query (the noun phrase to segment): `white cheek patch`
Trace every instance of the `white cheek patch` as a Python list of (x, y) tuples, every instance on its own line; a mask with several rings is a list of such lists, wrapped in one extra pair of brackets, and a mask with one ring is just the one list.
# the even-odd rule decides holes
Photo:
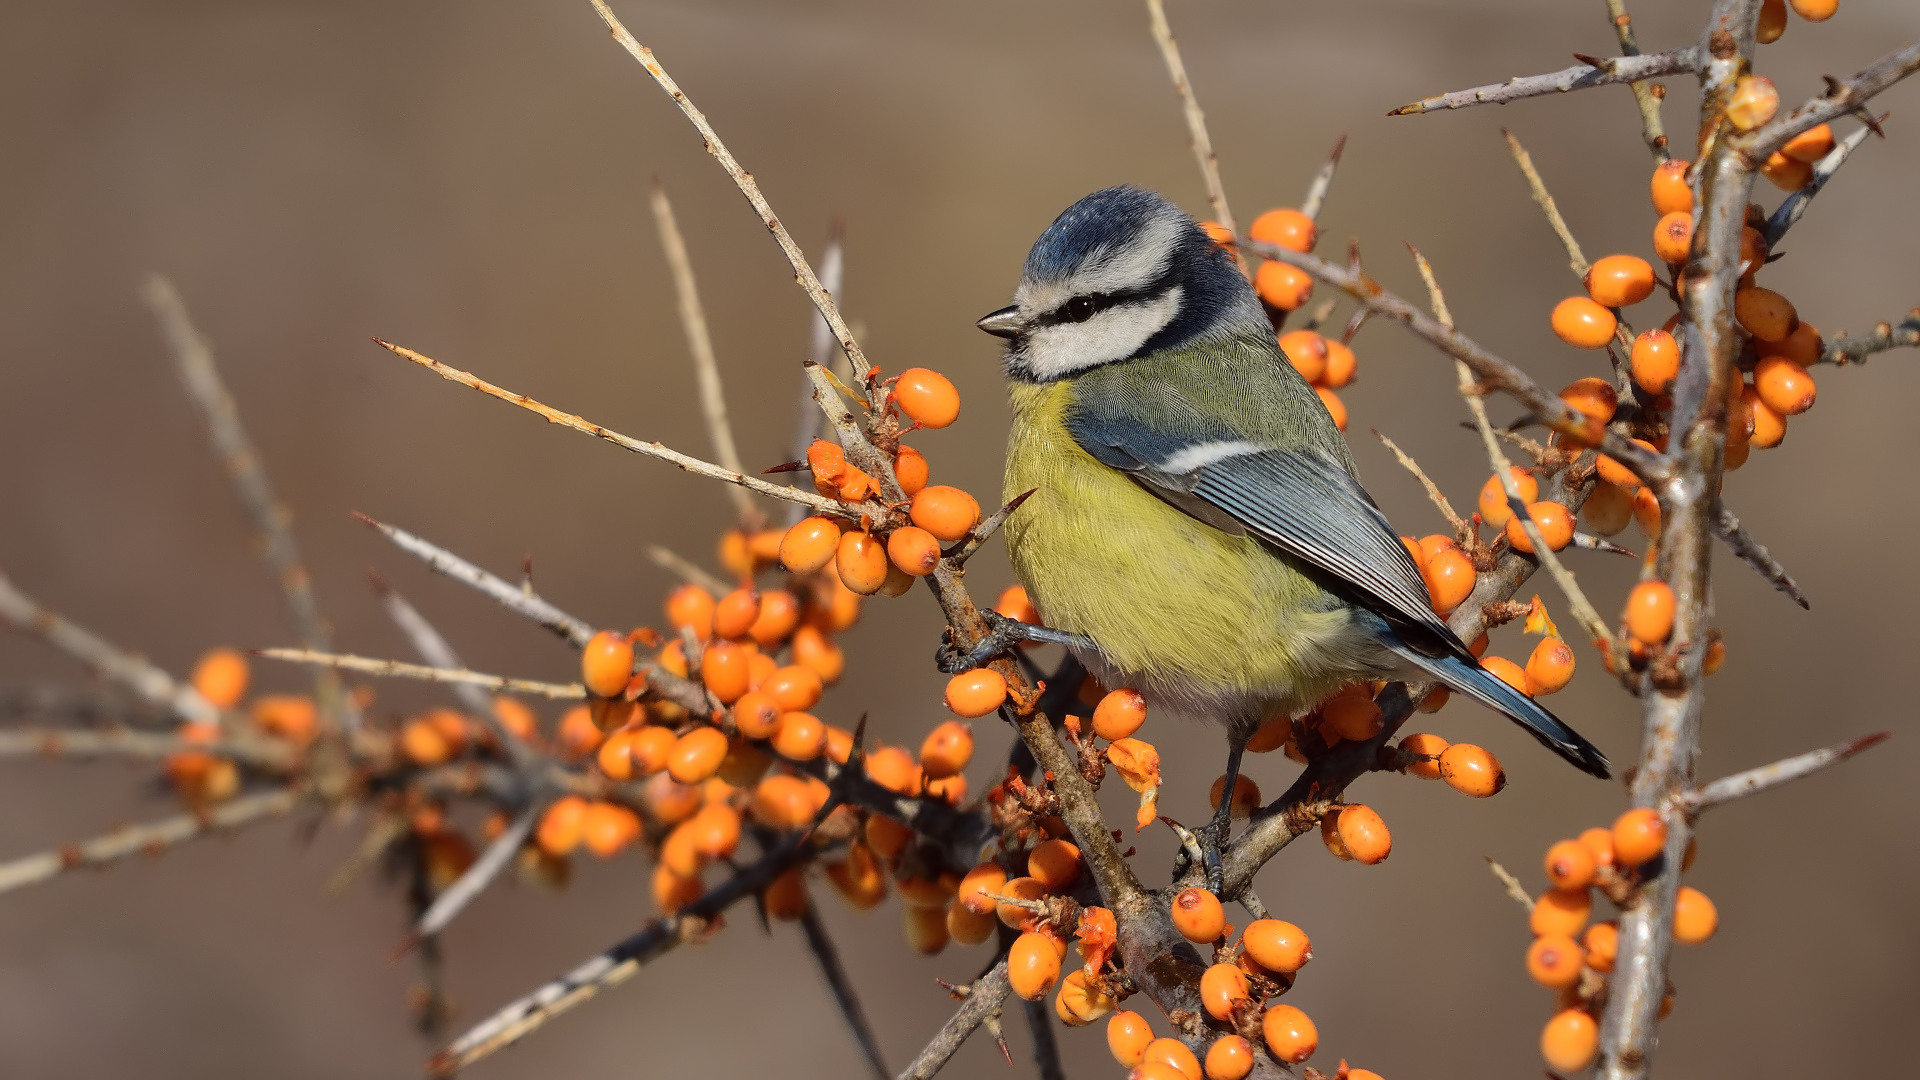
[(1150, 300), (1105, 309), (1083, 323), (1061, 323), (1038, 328), (1028, 334), (1022, 348), (1026, 369), (1039, 381), (1053, 380), (1083, 369), (1129, 358), (1178, 315), (1183, 290), (1177, 286)]
[(1041, 283), (1023, 282), (1016, 291), (1014, 302), (1024, 311), (1049, 312), (1072, 297), (1104, 293), (1126, 292), (1144, 288), (1165, 274), (1181, 237), (1184, 221), (1161, 217), (1147, 224), (1121, 248), (1106, 246), (1095, 250), (1070, 277)]

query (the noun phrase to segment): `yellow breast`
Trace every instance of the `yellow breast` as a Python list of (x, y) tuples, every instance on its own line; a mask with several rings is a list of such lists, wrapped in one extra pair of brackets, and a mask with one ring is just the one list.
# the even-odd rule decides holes
[(1337, 654), (1351, 622), (1343, 611), (1324, 611), (1326, 593), (1250, 537), (1230, 535), (1176, 510), (1118, 471), (1102, 464), (1081, 449), (1061, 423), (1072, 392), (1071, 380), (1039, 385), (1013, 385), (1014, 412), (1005, 479), (1006, 497), (1037, 490), (1003, 529), (1013, 565), (1047, 625), (1091, 637), (1118, 671), (1170, 686), (1192, 683), (1281, 702), (1314, 703), (1344, 682)]

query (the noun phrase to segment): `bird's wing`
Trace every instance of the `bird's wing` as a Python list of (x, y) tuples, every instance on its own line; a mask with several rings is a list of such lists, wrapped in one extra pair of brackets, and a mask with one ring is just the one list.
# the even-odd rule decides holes
[[(1082, 394), (1066, 415), (1066, 427), (1080, 446), (1102, 463), (1124, 471), (1174, 506), (1215, 527), (1235, 524), (1279, 550), (1325, 573), (1331, 587), (1387, 619), (1420, 651), (1435, 655), (1471, 655), (1434, 612), (1420, 571), (1380, 510), (1345, 466), (1311, 443), (1284, 448), (1262, 438), (1243, 438), (1210, 425), (1167, 424), (1167, 411), (1142, 422), (1137, 411), (1101, 406), (1112, 397)], [(1137, 381), (1128, 397), (1137, 405), (1142, 387)]]

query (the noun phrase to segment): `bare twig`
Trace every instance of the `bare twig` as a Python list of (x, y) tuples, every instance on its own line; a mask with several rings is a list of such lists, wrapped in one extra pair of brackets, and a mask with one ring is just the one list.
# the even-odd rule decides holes
[(855, 376), (864, 383), (872, 368), (837, 308), (796, 243), (774, 213), (751, 175), (740, 166), (702, 113), (643, 44), (636, 41), (603, 0), (589, 0), (617, 42), (645, 68), (700, 133), (706, 148), (731, 178), (778, 243), (796, 274), (797, 281), (814, 301), (849, 360)]
[(518, 693), (558, 700), (584, 700), (587, 695), (584, 687), (578, 683), (562, 684), (494, 675), (463, 669), (447, 669), (392, 660), (287, 648), (267, 648), (253, 651), (256, 656), (294, 663), (323, 666), (375, 676), (405, 678), (451, 685), (469, 685), (496, 692)]
[(898, 1077), (897, 1080), (928, 1080), (939, 1072), (972, 1032), (991, 1016), (997, 1013), (1010, 993), (1006, 957), (1002, 957), (990, 970), (970, 984), (968, 992), (954, 1015)]
[[(403, 632), (427, 666), (440, 669), (465, 670), (465, 666), (451, 646), (435, 627), (377, 573), (369, 573), (370, 580), (387, 614)], [(519, 737), (509, 730), (497, 715), (490, 697), (478, 684), (470, 682), (453, 682), (448, 685), (453, 695), (473, 717), (487, 728), (496, 741), (519, 767), (530, 765), (528, 749)]]
[(649, 544), (645, 549), (648, 558), (657, 565), (677, 575), (685, 581), (698, 586), (717, 596), (724, 596), (735, 588), (722, 579), (668, 548), (657, 544)]
[(1830, 341), (1819, 362), (1841, 364), (1858, 362), (1875, 353), (1895, 348), (1920, 346), (1920, 309), (1915, 309), (1899, 324), (1880, 323), (1871, 334), (1863, 337), (1837, 337)]
[(1733, 553), (1762, 576), (1778, 591), (1786, 595), (1804, 609), (1810, 609), (1810, 602), (1789, 573), (1751, 534), (1736, 516), (1722, 504), (1718, 508), (1714, 529), (1715, 535), (1727, 545)]
[(1036, 1070), (1041, 1080), (1066, 1080), (1053, 1027), (1052, 1006), (1043, 998), (1039, 1000), (1023, 1001), (1023, 1009), (1033, 1041)]
[(1583, 277), (1589, 271), (1590, 265), (1534, 166), (1530, 156), (1509, 129), (1502, 128), (1502, 134), (1516, 163), (1522, 171), (1534, 200), (1541, 208), (1567, 252), (1570, 265), (1576, 277)]
[[(805, 459), (807, 450), (822, 429), (823, 418), (813, 398), (813, 383), (810, 375), (803, 372), (794, 437), (788, 460), (800, 461)], [(841, 225), (837, 219), (833, 224), (822, 257), (820, 275), (824, 294), (835, 297), (843, 297), (844, 245)], [(843, 357), (836, 349), (832, 330), (826, 320), (816, 312), (811, 324), (809, 357), (815, 365), (831, 369), (836, 355)], [(787, 506), (786, 522), (790, 526), (799, 521), (806, 511), (797, 504)], [(806, 482), (801, 473), (793, 473), (792, 482), (798, 486)]]
[(1804, 215), (1810, 202), (1872, 132), (1865, 124), (1837, 143), (1814, 167), (1806, 185), (1786, 197), (1769, 218), (1763, 231), (1769, 250), (1776, 248), (1789, 229)]
[(861, 510), (803, 489), (778, 485), (680, 453), (660, 443), (638, 440), (495, 385), (472, 374), (441, 363), (415, 351), (374, 337), (377, 344), (447, 379), (528, 410), (553, 423), (600, 438), (630, 451), (665, 461), (693, 474), (724, 481), (773, 498), (804, 504), (820, 512), (858, 519)]
[(527, 805), (461, 876), (437, 896), (421, 915), (414, 926), (413, 935), (416, 940), (431, 937), (441, 932), (509, 866), (546, 808), (544, 800)]
[[(1663, 90), (1643, 81), (1633, 81), (1631, 85), (1642, 119), (1643, 137), (1656, 160), (1662, 162), (1669, 160), (1670, 154), (1661, 116), (1661, 103), (1664, 96)], [(1641, 56), (1632, 28), (1630, 16), (1626, 13), (1621, 0), (1606, 0), (1606, 5), (1624, 56)]]
[(1530, 913), (1534, 905), (1534, 900), (1516, 877), (1490, 856), (1484, 856), (1490, 870), (1503, 886), (1507, 894)]
[[(1213, 217), (1231, 235), (1239, 235), (1236, 221), (1229, 207), (1203, 112), (1198, 102), (1166, 16), (1162, 0), (1146, 0), (1152, 36), (1160, 52), (1182, 106), (1193, 152), (1203, 177)], [(1236, 245), (1231, 249), (1236, 263), (1245, 274), (1247, 267)]]
[(1457, 535), (1464, 528), (1464, 522), (1440, 490), (1421, 468), (1417, 462), (1388, 437), (1377, 429), (1369, 429), (1392, 452), (1400, 464), (1415, 476), (1426, 491), (1430, 499)]
[(408, 834), (411, 828), (407, 815), (397, 812), (385, 812), (377, 815), (353, 852), (328, 877), (325, 890), (329, 896), (337, 897), (343, 894), (358, 878), (379, 861), (395, 841)]
[(819, 965), (843, 1017), (851, 1029), (875, 1077), (879, 1080), (887, 1080), (890, 1074), (885, 1065), (875, 1036), (835, 945), (819, 915), (816, 907), (809, 902), (799, 920), (810, 950)]
[(980, 523), (942, 556), (955, 566), (961, 566), (989, 540), (1002, 526), (1010, 515), (1039, 489), (1031, 489), (1016, 496)]
[(218, 830), (232, 829), (251, 822), (286, 813), (302, 799), (303, 793), (293, 788), (281, 788), (266, 792), (242, 796), (199, 812), (187, 813), (142, 825), (126, 826), (95, 839), (56, 850), (0, 864), (0, 893), (43, 882), (71, 869), (103, 866), (136, 855), (156, 855), (173, 846)]
[(1316, 219), (1324, 206), (1324, 202), (1339, 164), (1348, 135), (1343, 132), (1336, 141), (1327, 160), (1316, 173), (1301, 204), (1301, 213), (1310, 219)]
[(69, 686), (53, 683), (0, 684), (0, 716), (58, 720), (66, 723), (124, 725), (152, 728), (173, 724), (178, 719), (168, 712), (103, 685)]
[(0, 731), (0, 758), (42, 757), (72, 759), (107, 757), (158, 759), (182, 751), (200, 751), (265, 770), (283, 772), (293, 766), (299, 756), (293, 746), (283, 741), (233, 733), (211, 742), (190, 741), (176, 734), (118, 728), (82, 729), (11, 728)]
[(1753, 169), (1795, 136), (1817, 126), (1840, 118), (1861, 108), (1876, 95), (1920, 69), (1920, 41), (1896, 50), (1844, 81), (1830, 86), (1829, 92), (1762, 126), (1728, 140), (1730, 148), (1743, 156), (1746, 168)]
[(195, 690), (139, 656), (130, 654), (43, 606), (16, 588), (6, 576), (0, 573), (0, 618), (45, 640), (48, 644), (85, 664), (94, 674), (127, 687), (142, 699), (169, 711), (183, 721), (203, 723), (218, 723), (219, 711)]
[(530, 619), (556, 634), (576, 648), (583, 648), (595, 631), (592, 626), (562, 611), (527, 588), (513, 585), (447, 550), (401, 529), (356, 512), (355, 517), (380, 532), (401, 549), (421, 559), (438, 572), (470, 586), (514, 612)]
[[(331, 649), (329, 629), (320, 612), (308, 572), (292, 532), (290, 511), (276, 498), (259, 455), (240, 420), (236, 404), (220, 376), (208, 339), (195, 328), (180, 296), (167, 278), (154, 274), (141, 286), (141, 296), (156, 316), (189, 395), (207, 423), (213, 445), (262, 541), (262, 549), (280, 584), (297, 636), (308, 647), (324, 651)], [(333, 672), (316, 672), (316, 690), (323, 722), (350, 730), (359, 724), (358, 711)]]
[(1808, 775), (1845, 760), (1891, 737), (1891, 732), (1883, 731), (1725, 777), (1679, 795), (1675, 801), (1677, 809), (1690, 816), (1696, 816), (1703, 811), (1736, 799), (1755, 794)]
[[(712, 340), (687, 249), (666, 191), (656, 176), (650, 184), (650, 201), (665, 257), (674, 283), (680, 318), (694, 364), (702, 409), (719, 466), (736, 473), (745, 473), (732, 432)], [(743, 487), (730, 488), (738, 515), (744, 522), (758, 519), (758, 512)]]
[(1504, 104), (1522, 99), (1610, 84), (1629, 83), (1699, 70), (1705, 56), (1697, 46), (1688, 46), (1660, 53), (1618, 57), (1601, 61), (1597, 65), (1585, 63), (1553, 73), (1511, 79), (1506, 82), (1462, 90), (1415, 102), (1390, 111), (1389, 116), (1404, 115), (1456, 109), (1485, 104)]

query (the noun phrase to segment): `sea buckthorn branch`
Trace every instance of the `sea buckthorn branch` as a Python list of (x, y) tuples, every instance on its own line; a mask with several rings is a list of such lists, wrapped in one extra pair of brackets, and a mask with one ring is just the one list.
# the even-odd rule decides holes
[[(675, 912), (649, 921), (643, 928), (576, 967), (503, 1008), (462, 1034), (429, 1060), (428, 1071), (433, 1076), (445, 1077), (515, 1042), (566, 1011), (630, 979), (644, 965), (682, 943), (703, 937), (721, 914), (739, 900), (762, 893), (779, 875), (809, 859), (814, 830), (842, 803), (841, 792), (835, 788), (807, 827), (795, 831), (781, 844)], [(855, 767), (863, 759), (857, 741), (848, 763)]]
[(143, 658), (127, 652), (38, 603), (17, 588), (4, 574), (0, 574), (0, 618), (43, 639), (50, 645), (85, 664), (95, 675), (127, 687), (143, 700), (167, 710), (183, 721), (212, 724), (220, 722), (219, 711), (194, 689)]
[(1876, 95), (1920, 69), (1920, 41), (1895, 50), (1845, 81), (1830, 80), (1827, 93), (1812, 99), (1790, 113), (1728, 140), (1734, 150), (1743, 155), (1749, 167), (1755, 168), (1796, 135), (1859, 110)]
[(1044, 1000), (1022, 1000), (1024, 1014), (1033, 1039), (1036, 1068), (1041, 1080), (1065, 1080), (1065, 1073), (1061, 1063), (1052, 1014), (1052, 1007)]
[(1438, 487), (1427, 475), (1413, 458), (1407, 454), (1391, 439), (1375, 428), (1370, 430), (1394, 455), (1400, 464), (1415, 476), (1425, 490), (1430, 500), (1440, 512), (1456, 535), (1462, 537), (1467, 535), (1468, 525), (1458, 514)]
[[(1316, 220), (1322, 209), (1342, 156), (1348, 135), (1343, 132), (1337, 139), (1326, 161), (1316, 173), (1300, 206), (1300, 212), (1310, 220)], [(1317, 328), (1317, 321), (1324, 320), (1326, 315), (1322, 315), (1310, 329)], [(1331, 305), (1324, 309), (1330, 315)]]
[[(857, 421), (842, 399), (836, 378), (828, 367), (809, 360), (802, 365), (811, 383), (813, 399), (837, 434), (844, 453), (852, 464), (874, 478), (881, 488), (881, 498), (888, 507), (896, 507), (904, 503), (906, 498), (893, 471), (892, 458), (873, 443), (866, 428)], [(893, 524), (900, 514), (868, 503), (850, 515), (843, 509), (839, 513), (857, 520), (864, 515), (882, 527)]]
[(251, 651), (253, 655), (287, 662), (354, 672), (380, 677), (405, 678), (451, 685), (475, 686), (496, 692), (508, 692), (543, 697), (554, 700), (586, 700), (586, 688), (579, 683), (556, 683), (494, 675), (465, 669), (448, 669), (393, 660), (320, 652), (304, 649), (274, 647)]
[(1375, 314), (1395, 320), (1443, 352), (1468, 365), (1487, 390), (1498, 390), (1520, 401), (1536, 417), (1555, 430), (1598, 444), (1605, 452), (1646, 477), (1663, 478), (1671, 474), (1672, 464), (1661, 455), (1648, 451), (1616, 433), (1601, 431), (1600, 426), (1556, 395), (1552, 395), (1521, 370), (1384, 287), (1357, 266), (1342, 266), (1312, 255), (1244, 238), (1241, 243), (1257, 255), (1291, 264), (1350, 295)]
[(1777, 590), (1787, 596), (1804, 609), (1810, 610), (1810, 602), (1789, 572), (1745, 527), (1737, 517), (1721, 503), (1718, 507), (1714, 526), (1716, 535), (1729, 547), (1730, 551), (1755, 570)]
[[(1661, 107), (1665, 88), (1639, 79), (1629, 84), (1642, 118), (1643, 137), (1657, 162), (1665, 162), (1671, 158), (1661, 116)], [(1629, 57), (1641, 55), (1632, 29), (1631, 20), (1620, 0), (1606, 0), (1608, 13), (1620, 44), (1622, 54)]]
[(376, 814), (354, 851), (328, 876), (324, 888), (329, 897), (339, 897), (384, 856), (392, 844), (412, 828), (405, 814), (393, 811), (384, 811)]
[(264, 739), (233, 732), (211, 742), (190, 742), (176, 734), (111, 727), (101, 729), (15, 728), (0, 730), (0, 758), (38, 757), (77, 759), (112, 757), (159, 759), (184, 750), (197, 750), (224, 757), (263, 771), (285, 773), (293, 769), (299, 755), (283, 740)]
[[(812, 375), (803, 371), (798, 400), (798, 412), (789, 457), (793, 461), (805, 461), (807, 449), (822, 430), (822, 416), (814, 398)], [(823, 250), (819, 275), (824, 294), (835, 297), (843, 295), (844, 247), (842, 223), (836, 217), (830, 228), (827, 242)], [(817, 365), (831, 369), (837, 353), (833, 331), (827, 320), (816, 312), (811, 322), (809, 358)], [(785, 523), (789, 528), (803, 518), (804, 510), (797, 504), (790, 504), (786, 509)], [(792, 480), (797, 486), (801, 481), (796, 473)]]
[(1814, 166), (1808, 183), (1799, 190), (1788, 195), (1769, 218), (1763, 231), (1769, 250), (1776, 248), (1789, 229), (1803, 216), (1809, 203), (1872, 132), (1872, 128), (1864, 124), (1840, 141)]
[(1514, 78), (1505, 82), (1461, 90), (1411, 103), (1387, 112), (1388, 116), (1407, 115), (1463, 108), (1486, 104), (1503, 104), (1528, 98), (1617, 83), (1633, 83), (1660, 77), (1700, 71), (1705, 56), (1698, 45), (1690, 45), (1658, 53), (1623, 56), (1591, 62), (1547, 74)]
[[(650, 204), (675, 289), (679, 316), (693, 361), (704, 419), (720, 466), (737, 473), (745, 473), (732, 432), (711, 335), (688, 252), (668, 196), (657, 176), (649, 184)], [(758, 524), (760, 514), (744, 488), (735, 486), (728, 490), (741, 521)]]
[[(466, 670), (466, 666), (440, 632), (409, 602), (377, 573), (369, 572), (369, 578), (386, 614), (402, 631), (427, 666), (440, 669)], [(479, 683), (453, 680), (449, 685), (450, 691), (476, 721), (485, 727), (516, 768), (527, 769), (535, 763), (531, 749), (502, 722)]]
[(43, 882), (69, 870), (104, 866), (137, 855), (156, 855), (173, 846), (215, 831), (232, 829), (292, 810), (307, 794), (299, 787), (285, 787), (248, 795), (194, 812), (184, 813), (145, 824), (122, 827), (97, 838), (56, 850), (0, 864), (0, 894)]
[[(205, 419), (213, 446), (261, 540), (264, 556), (277, 577), (296, 633), (306, 646), (323, 652), (331, 649), (331, 634), (318, 606), (311, 579), (291, 529), (291, 513), (275, 495), (260, 456), (243, 426), (234, 400), (221, 379), (208, 339), (195, 327), (181, 298), (167, 277), (153, 275), (144, 283), (139, 292), (159, 322), (162, 335), (172, 353), (188, 395)], [(315, 671), (315, 687), (323, 726), (351, 730), (360, 724), (359, 712), (332, 671)]]
[(1522, 908), (1530, 913), (1535, 905), (1535, 900), (1516, 877), (1497, 861), (1490, 856), (1484, 856), (1490, 871), (1503, 886), (1507, 895), (1518, 903)]
[(72, 686), (50, 683), (0, 684), (0, 716), (58, 720), (69, 723), (126, 726), (149, 729), (172, 724), (175, 718), (152, 707), (151, 703), (131, 699), (104, 685)]
[(638, 440), (586, 420), (582, 417), (547, 406), (525, 395), (512, 392), (469, 373), (442, 363), (415, 351), (374, 337), (377, 344), (447, 379), (540, 415), (549, 422), (594, 436), (636, 453), (662, 460), (693, 474), (724, 481), (773, 498), (803, 504), (818, 512), (857, 518), (860, 510), (813, 492), (775, 484), (680, 453), (660, 443)]
[(657, 544), (649, 544), (644, 549), (650, 561), (674, 574), (685, 581), (705, 589), (717, 596), (726, 595), (734, 586), (668, 548)]
[(548, 805), (547, 799), (535, 799), (524, 807), (460, 877), (427, 903), (415, 922), (408, 944), (420, 943), (440, 933), (512, 863)]
[[(1693, 781), (1704, 696), (1702, 665), (1711, 627), (1710, 562), (1727, 436), (1727, 395), (1740, 345), (1732, 301), (1740, 273), (1741, 233), (1756, 171), (1724, 133), (1727, 108), (1740, 77), (1750, 71), (1760, 0), (1718, 0), (1702, 34), (1710, 58), (1702, 74), (1701, 137), (1706, 146), (1697, 165), (1700, 212), (1680, 285), (1682, 360), (1673, 409), (1669, 453), (1679, 467), (1678, 474), (1653, 485), (1664, 523), (1655, 562), (1644, 580), (1664, 581), (1676, 599), (1670, 644), (1648, 669), (1656, 692), (1643, 694), (1643, 743), (1629, 789), (1633, 806), (1661, 808)], [(1673, 915), (1685, 850), (1693, 830), (1684, 815), (1668, 814), (1665, 853), (1658, 872), (1647, 877), (1619, 915), (1617, 955), (1599, 1031), (1599, 1075), (1609, 1080), (1637, 1080), (1647, 1075), (1673, 940)]]
[(1696, 817), (1706, 810), (1740, 798), (1759, 793), (1834, 765), (1892, 737), (1891, 731), (1881, 731), (1842, 743), (1812, 751), (1728, 776), (1683, 793), (1674, 799), (1674, 808), (1690, 817)]
[(1858, 362), (1875, 353), (1895, 348), (1920, 346), (1920, 308), (1915, 308), (1900, 324), (1878, 323), (1870, 335), (1862, 337), (1837, 337), (1829, 343), (1818, 362), (1841, 364)]
[(942, 559), (948, 561), (956, 568), (964, 566), (965, 562), (982, 547), (1004, 524), (1008, 517), (1040, 489), (1035, 488), (1019, 494), (977, 525), (951, 548), (942, 553)]
[(966, 987), (962, 1003), (956, 1012), (907, 1067), (898, 1075), (897, 1080), (929, 1080), (939, 1072), (972, 1032), (997, 1013), (1011, 992), (1006, 955), (1002, 949), (1002, 955), (990, 969)]
[(799, 920), (807, 945), (819, 966), (839, 1009), (855, 1036), (874, 1076), (879, 1080), (886, 1080), (891, 1075), (884, 1062), (878, 1043), (864, 1009), (840, 958), (838, 950), (815, 906), (809, 902)]
[(751, 174), (742, 168), (702, 113), (682, 91), (649, 50), (632, 36), (603, 0), (589, 0), (617, 42), (640, 63), (671, 98), (704, 139), (704, 146), (728, 174), (786, 255), (799, 284), (813, 300), (851, 364), (854, 376), (864, 384), (873, 370), (838, 309), (798, 246), (775, 214)]
[[(1217, 159), (1206, 124), (1204, 113), (1193, 90), (1176, 42), (1165, 14), (1163, 0), (1146, 0), (1152, 36), (1166, 66), (1176, 93), (1180, 99), (1193, 153), (1200, 168), (1214, 219), (1231, 235), (1237, 235), (1239, 231), (1227, 201)], [(1235, 246), (1228, 248), (1243, 274), (1247, 273), (1246, 261)]]

